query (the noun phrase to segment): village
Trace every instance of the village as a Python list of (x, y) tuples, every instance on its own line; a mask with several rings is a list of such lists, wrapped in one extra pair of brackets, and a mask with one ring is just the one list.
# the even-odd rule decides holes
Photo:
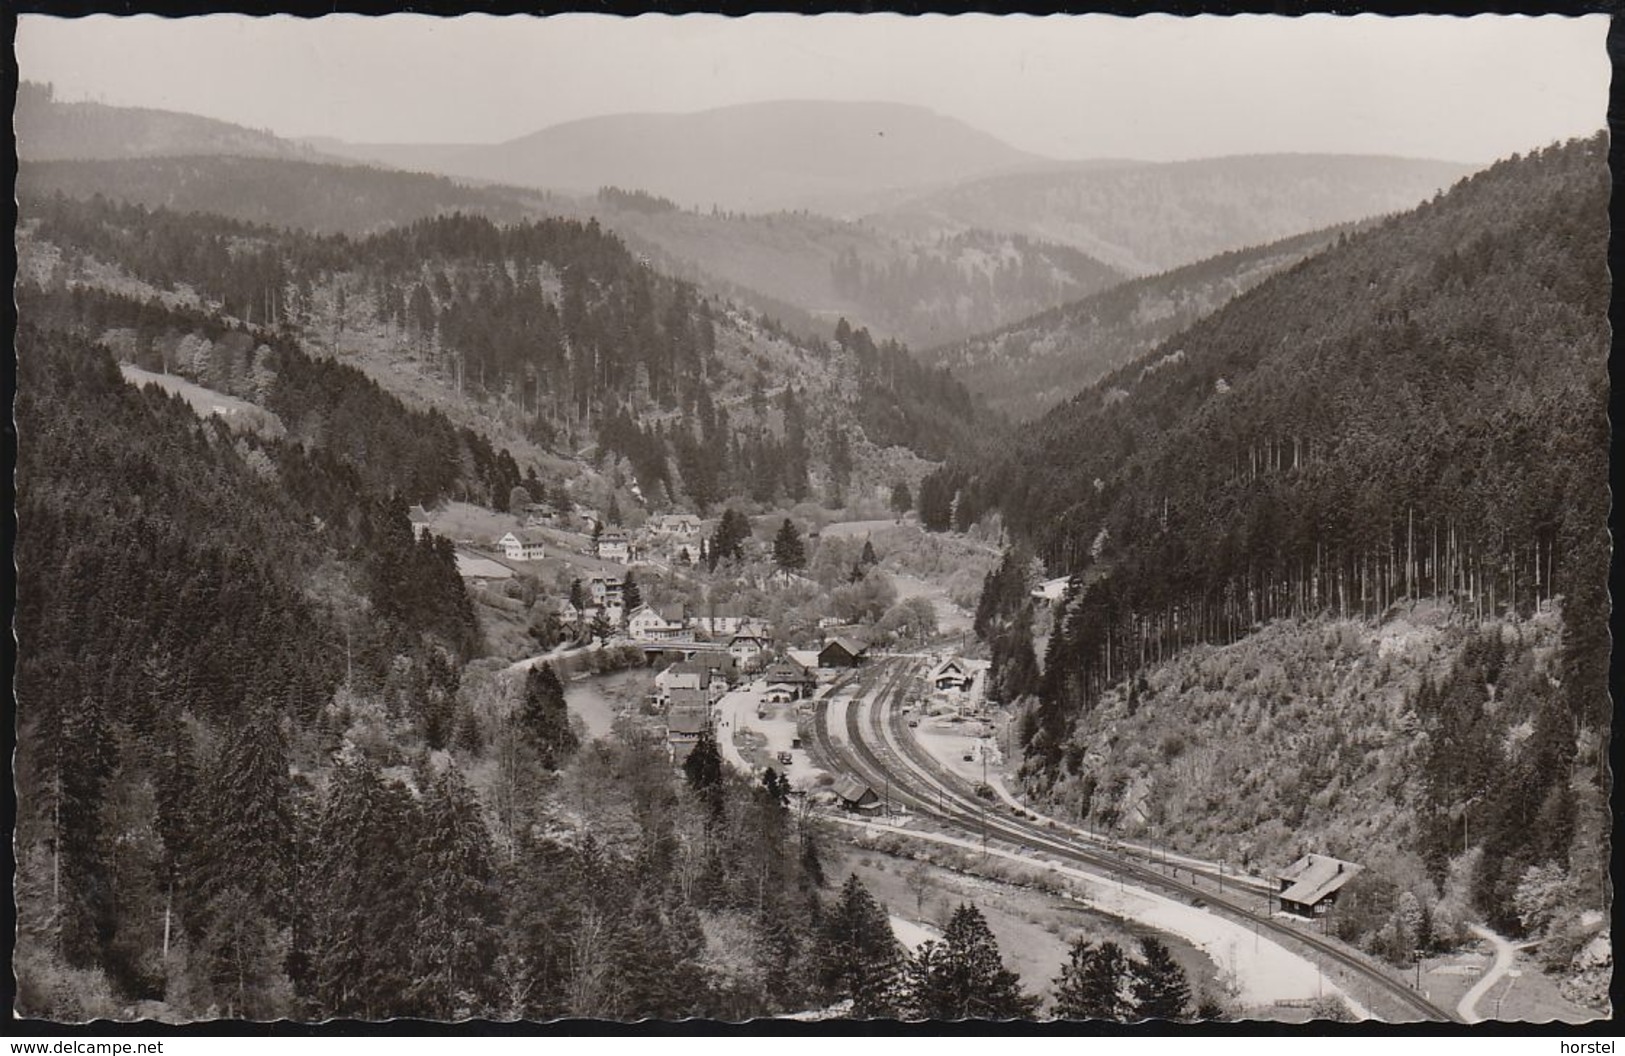
[[(788, 517), (783, 511), (705, 518), (686, 512), (648, 514), (633, 528), (590, 507), (561, 512), (549, 503), (526, 503), (509, 513), (409, 510), (415, 532), (453, 535), (459, 569), (488, 631), (506, 619), (525, 628), (512, 642), (515, 668), (611, 652), (634, 665), (615, 677), (629, 680), (595, 728), (634, 722), (664, 742), (672, 768), (680, 770), (702, 740), (710, 739), (724, 766), (761, 781), (771, 772), (798, 804), (872, 842), (876, 833), (896, 833), (906, 847), (973, 846), (940, 825), (943, 808), (981, 814), (985, 864), (989, 831), (1008, 848), (1056, 843), (1080, 849), (1107, 915), (1159, 924), (1168, 934), (1185, 937), (1228, 973), (1258, 979), (1255, 996), (1290, 1018), (1317, 1002), (1329, 985), (1297, 954), (1268, 943), (1250, 958), (1238, 938), (1265, 925), (1324, 946), (1339, 895), (1364, 866), (1315, 851), (1266, 870), (1187, 857), (1145, 837), (1099, 832), (1033, 813), (1014, 780), (1016, 715), (990, 697), (987, 653), (968, 632), (970, 615), (938, 584), (916, 583), (907, 598), (895, 587), (909, 575), (881, 569), (883, 551), (906, 548), (912, 517), (829, 523)], [(892, 773), (859, 766), (860, 749), (885, 743), (888, 720), (915, 760)], [(1069, 578), (1038, 578), (1026, 593), (1037, 610), (1047, 612), (1064, 598)], [(1425, 973), (1439, 992), (1453, 992), (1458, 964), (1441, 959)], [(712, 559), (728, 518), (738, 536), (726, 561)], [(916, 934), (919, 922), (894, 919), (899, 935)], [(1136, 871), (1138, 888), (1121, 886)], [(1186, 893), (1170, 900), (1167, 885)]]

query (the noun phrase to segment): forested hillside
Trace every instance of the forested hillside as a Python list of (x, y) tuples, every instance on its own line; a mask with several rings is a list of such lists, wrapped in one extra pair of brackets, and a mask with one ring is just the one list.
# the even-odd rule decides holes
[(547, 217), (600, 223), (663, 271), (779, 319), (805, 334), (828, 331), (840, 316), (909, 345), (934, 344), (988, 330), (1097, 291), (1123, 276), (1070, 247), (981, 231), (908, 240), (858, 224), (802, 212), (758, 214), (686, 210), (659, 196), (609, 186), (582, 197), (508, 187), (473, 187), (428, 174), (282, 158), (191, 156), (22, 162), (18, 175), (19, 194), (32, 200), (58, 192), (75, 199), (105, 198), (178, 213), (207, 213), (252, 224), (301, 229), (316, 234), (366, 235), (452, 212), (481, 216), (503, 225)]
[(607, 189), (585, 205), (608, 227), (718, 281), (795, 307), (826, 327), (842, 316), (913, 347), (938, 344), (1008, 323), (1105, 288), (1123, 278), (1119, 272), (1070, 247), (986, 231), (905, 239), (869, 226), (803, 212), (754, 214), (681, 210), (668, 201), (665, 208), (649, 208), (649, 203), (664, 200)]
[[(1131, 713), (1137, 676), (1197, 645), (1242, 642), (1273, 620), (1321, 616), (1381, 620), (1419, 598), (1444, 601), (1467, 628), (1483, 627), (1492, 644), (1459, 643), (1445, 666), (1412, 671), (1397, 714), (1414, 726), (1412, 750), (1427, 761), (1386, 793), (1414, 811), (1408, 847), (1442, 883), (1471, 810), (1471, 849), (1483, 852), (1470, 883), (1474, 908), (1509, 931), (1536, 930), (1543, 923), (1519, 908), (1533, 869), (1562, 873), (1564, 905), (1606, 910), (1597, 864), (1608, 859), (1608, 835), (1575, 820), (1608, 795), (1604, 750), (1612, 723), (1607, 686), (1607, 397), (1606, 144), (1600, 136), (1502, 162), (1411, 213), (1384, 222), (1266, 282), (1047, 415), (982, 464), (950, 467), (921, 487), (926, 524), (969, 523), (992, 509), (1058, 573), (1074, 575), (1037, 673), (1017, 574), (991, 577), (983, 622), (1006, 666), (1003, 692), (1037, 698), (1022, 728), (1028, 782), (1042, 794), (1084, 781), (1083, 757), (1101, 746), (1090, 714), (1126, 690)], [(1554, 652), (1531, 652), (1524, 621), (1561, 615)], [(1357, 733), (1333, 724), (1352, 753)]]
[(443, 177), (285, 158), (222, 156), (148, 157), (102, 160), (21, 161), (17, 175), (18, 194), (25, 198), (39, 198), (58, 192), (75, 199), (106, 198), (179, 213), (207, 213), (252, 224), (302, 229), (317, 234), (363, 235), (434, 216), (458, 212), (484, 216), (500, 223), (514, 223), (540, 214), (551, 200), (544, 192), (472, 188)]
[[(351, 367), (307, 356), (285, 333), (157, 299), (135, 299), (76, 281), (19, 285), (18, 648), (18, 1013), (57, 1020), (115, 1019), (642, 1016), (744, 1018), (829, 1001), (815, 957), (822, 878), (813, 836), (795, 825), (781, 790), (726, 780), (718, 756), (684, 783), (673, 776), (663, 742), (636, 735), (579, 749), (558, 678), (545, 666), (517, 685), (464, 665), (481, 647), (449, 540), (413, 536), (406, 503), (453, 495), (499, 506), (521, 480), (511, 458), (436, 414), (411, 411)], [(286, 428), (275, 437), (197, 416), (182, 398), (124, 382), (114, 354), (156, 370), (183, 370), (215, 390), (261, 401)]]
[(1346, 230), (1336, 229), (1312, 233), (1253, 248), (1233, 251), (1158, 275), (1128, 281), (1026, 319), (998, 331), (918, 353), (923, 361), (946, 368), (993, 408), (1015, 419), (1036, 417), (1114, 369), (1138, 357), (1268, 277), (1335, 243)]
[(480, 216), (440, 216), (358, 239), (257, 226), (219, 217), (52, 195), (23, 198), (25, 257), (50, 283), (129, 280), (212, 307), (246, 323), (274, 328), (340, 357), (371, 348), (387, 362), (409, 361), (446, 388), (538, 442), (573, 452), (587, 443), (629, 460), (645, 494), (658, 501), (688, 500), (703, 507), (727, 495), (838, 500), (854, 480), (873, 488), (865, 473), (880, 448), (898, 444), (930, 459), (943, 459), (969, 436), (972, 402), (946, 372), (924, 370), (895, 342), (811, 342), (701, 297), (691, 285), (664, 277), (641, 262), (595, 223), (551, 219), (501, 226)]
[(67, 102), (56, 100), (52, 85), (24, 81), (19, 84), (13, 118), (19, 157), (35, 160), (148, 157), (163, 155), (227, 155), (275, 158), (319, 158), (311, 148), (279, 137), (270, 132), (185, 113), (163, 110), (113, 106), (89, 101)]

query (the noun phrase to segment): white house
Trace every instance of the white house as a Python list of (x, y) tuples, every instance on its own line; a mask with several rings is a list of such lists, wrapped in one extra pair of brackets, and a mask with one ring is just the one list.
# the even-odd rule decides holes
[(1063, 596), (1069, 582), (1069, 577), (1061, 577), (1045, 581), (1032, 589), (1030, 596), (1035, 600), (1042, 601), (1052, 604), (1059, 601)]
[(714, 636), (728, 636), (739, 632), (749, 617), (747, 611), (741, 604), (711, 605), (706, 614), (694, 617), (692, 622), (697, 629)]
[(624, 564), (629, 562), (631, 557), (630, 541), (624, 532), (616, 531), (606, 531), (601, 534), (597, 543), (596, 556), (601, 560), (618, 562)]
[(663, 705), (671, 702), (674, 694), (681, 696), (687, 693), (702, 694), (707, 704), (713, 704), (727, 692), (729, 682), (719, 671), (698, 661), (691, 660), (674, 663), (655, 676), (655, 698)]
[(644, 603), (634, 610), (628, 618), (628, 632), (633, 638), (659, 640), (676, 638), (686, 629), (682, 606), (669, 606), (659, 609)]
[(545, 555), (545, 541), (541, 533), (528, 529), (507, 532), (498, 542), (507, 557), (512, 560), (541, 560)]
[(949, 657), (937, 665), (928, 675), (928, 680), (936, 691), (942, 692), (951, 691), (962, 692), (969, 689), (974, 681), (975, 674), (969, 664), (957, 657)]
[(414, 532), (415, 538), (421, 538), (430, 534), (432, 530), (428, 513), (421, 504), (409, 507), (408, 517)]
[(753, 670), (761, 665), (763, 657), (771, 645), (771, 640), (764, 636), (751, 632), (735, 634), (730, 640), (728, 651), (742, 669)]
[(685, 513), (673, 513), (654, 517), (649, 520), (647, 527), (652, 534), (687, 538), (697, 538), (701, 531), (701, 521), (696, 515)]

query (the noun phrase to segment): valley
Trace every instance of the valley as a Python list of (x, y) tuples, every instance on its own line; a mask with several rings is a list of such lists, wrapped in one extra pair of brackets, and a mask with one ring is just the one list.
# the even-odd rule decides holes
[[(418, 140), (355, 139), (363, 93), (336, 90), (288, 132), (22, 82), (17, 100), (16, 1014), (48, 1023), (710, 1021), (1050, 1021), (1199, 1030), (1221, 1022), (1309, 1032), (1360, 1020), (1449, 1030), (1485, 1020), (1588, 1023), (1611, 1015), (1607, 135), (1557, 133), (1483, 164), (1400, 155), (1376, 119), (1294, 146), (1236, 125), (1222, 154), (1171, 153), (1149, 101), (1122, 104), (1144, 127), (1124, 139), (1076, 70), (951, 64), (940, 107), (854, 96), (873, 57), (860, 49), (809, 66), (855, 74), (845, 99), (722, 90), (756, 58), (712, 65), (717, 95), (652, 96), (625, 76), (587, 107), (551, 105), (564, 57), (534, 63), (513, 113), (533, 131), (450, 140), (425, 106)], [(984, 130), (948, 83), (1014, 78), (1028, 101)], [(710, 22), (670, 19), (699, 56)], [(514, 35), (595, 24), (506, 20)]]

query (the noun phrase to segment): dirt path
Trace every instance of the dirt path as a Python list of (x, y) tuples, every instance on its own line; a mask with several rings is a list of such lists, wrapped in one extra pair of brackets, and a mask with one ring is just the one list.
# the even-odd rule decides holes
[(1463, 997), (1458, 1005), (1457, 1012), (1464, 1022), (1471, 1024), (1481, 1022), (1483, 1018), (1477, 1011), (1477, 1004), (1505, 974), (1510, 968), (1516, 955), (1516, 947), (1508, 940), (1478, 924), (1472, 924), (1469, 929), (1495, 947), (1495, 955), (1493, 963), (1480, 979)]

